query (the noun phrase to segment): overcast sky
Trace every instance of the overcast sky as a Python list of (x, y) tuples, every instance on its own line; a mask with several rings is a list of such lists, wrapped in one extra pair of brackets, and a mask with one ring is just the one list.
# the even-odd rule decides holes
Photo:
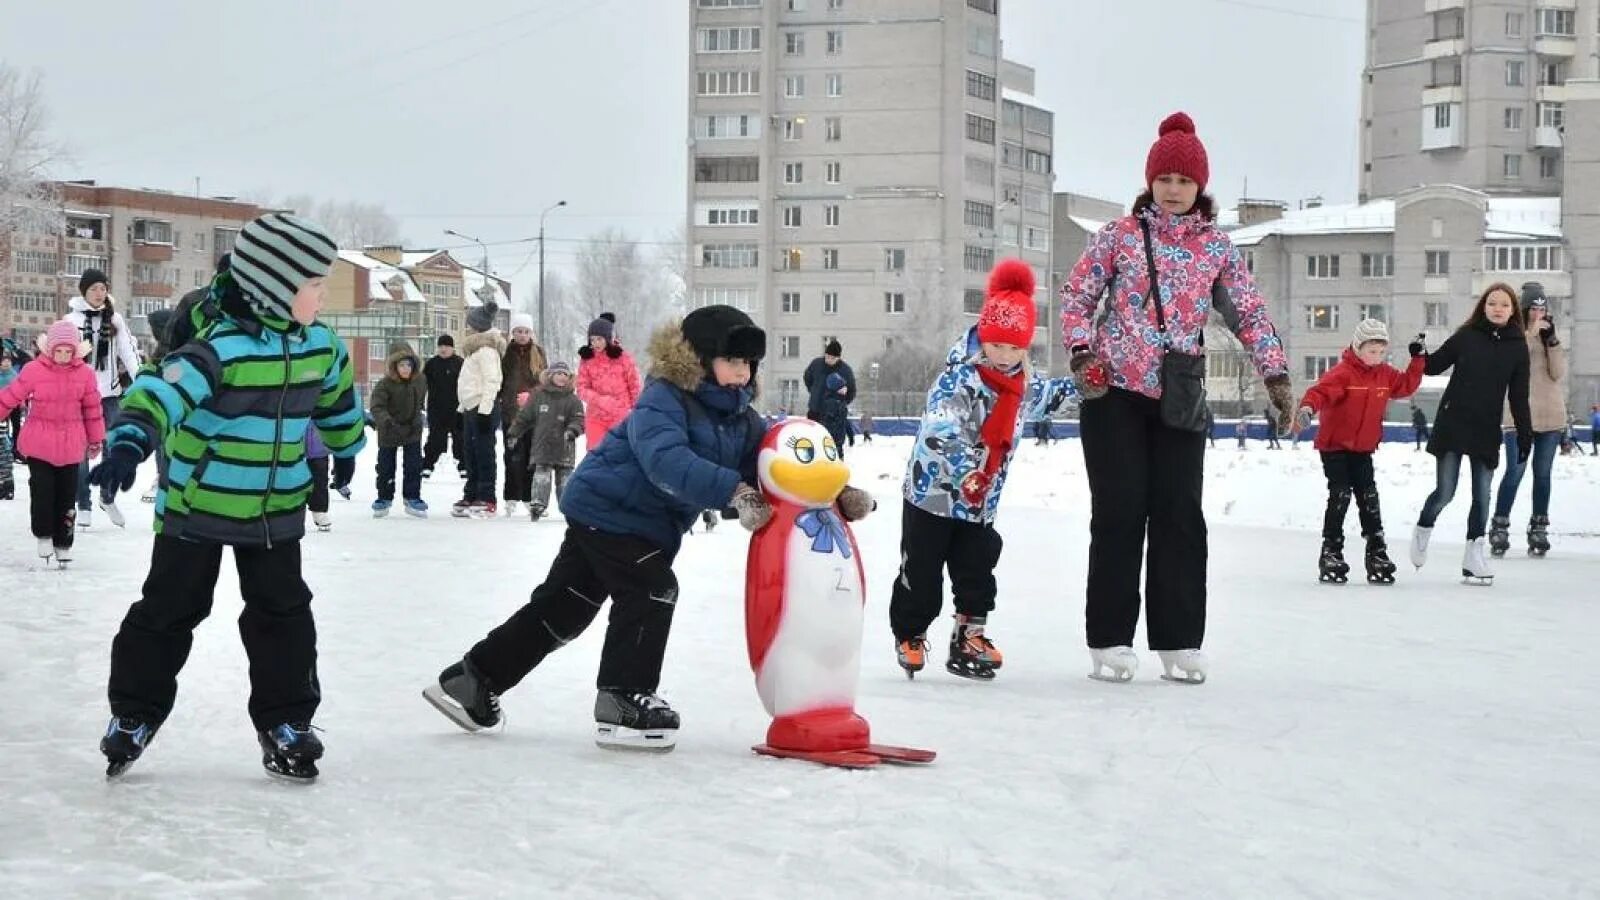
[[(548, 218), (548, 264), (566, 269), (582, 236), (612, 224), (648, 241), (662, 238), (684, 219), (689, 0), (278, 0), (271, 2), (76, 0), (71, 3), (3, 1), (0, 61), (44, 73), (55, 131), (75, 160), (60, 176), (173, 190), (220, 194), (300, 195), (381, 202), (399, 216), (411, 245), (458, 244), (441, 232), (448, 227), (497, 243), (536, 235), (539, 210), (563, 198), (571, 205)], [(1037, 97), (1056, 112), (1056, 187), (1126, 201), (1138, 190), (1145, 155), (1161, 116), (1179, 107), (1192, 114), (1211, 154), (1213, 192), (1230, 206), (1248, 179), (1250, 195), (1290, 201), (1321, 194), (1331, 202), (1354, 200), (1365, 3), (1360, 0), (1000, 0), (1005, 55), (1038, 69)], [(492, 247), (492, 266), (516, 277), (519, 294), (534, 283), (533, 243)]]

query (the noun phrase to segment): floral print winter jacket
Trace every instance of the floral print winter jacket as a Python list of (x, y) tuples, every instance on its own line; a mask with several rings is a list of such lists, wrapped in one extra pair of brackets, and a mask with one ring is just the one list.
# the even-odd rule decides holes
[[(967, 503), (958, 486), (968, 474), (983, 467), (985, 450), (981, 440), (982, 425), (999, 398), (983, 381), (978, 369), (982, 353), (974, 325), (952, 348), (946, 359), (946, 367), (929, 392), (903, 486), (904, 497), (911, 504), (934, 515), (977, 524), (993, 523), (1017, 439), (998, 471), (984, 504), (978, 507)], [(1047, 380), (1031, 370), (1016, 426), (1063, 397), (1076, 395), (1069, 378)]]
[[(1264, 378), (1288, 373), (1283, 346), (1269, 318), (1268, 309), (1239, 253), (1225, 233), (1197, 214), (1177, 216), (1151, 208), (1139, 214), (1150, 222), (1170, 350), (1198, 356), (1205, 354), (1203, 328), (1213, 309), (1251, 352), (1256, 367)], [(1092, 238), (1060, 293), (1064, 345), (1087, 345), (1111, 369), (1111, 386), (1156, 398), (1161, 396), (1160, 368), (1165, 349), (1153, 310), (1146, 303), (1150, 282), (1139, 217), (1125, 216), (1106, 225)]]

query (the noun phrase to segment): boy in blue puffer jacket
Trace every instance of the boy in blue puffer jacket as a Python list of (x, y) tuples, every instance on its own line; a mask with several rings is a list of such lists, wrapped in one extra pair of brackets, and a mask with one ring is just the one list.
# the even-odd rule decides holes
[[(558, 503), (569, 527), (545, 582), (535, 589), (529, 602), (442, 673), (423, 695), (458, 726), (473, 732), (499, 723), (498, 695), (515, 686), (553, 650), (577, 638), (595, 618), (608, 595), (613, 601), (598, 675), (595, 714), (598, 744), (637, 749), (671, 750), (680, 717), (656, 693), (679, 586), (671, 567), (683, 537), (702, 510), (735, 507), (744, 528), (758, 530), (772, 512), (756, 488), (756, 455), (767, 426), (751, 405), (757, 367), (765, 352), (765, 333), (744, 313), (730, 306), (707, 306), (658, 331), (650, 344), (651, 375), (632, 412), (578, 465)], [(847, 488), (839, 502), (845, 516), (859, 518), (873, 503), (866, 493)]]

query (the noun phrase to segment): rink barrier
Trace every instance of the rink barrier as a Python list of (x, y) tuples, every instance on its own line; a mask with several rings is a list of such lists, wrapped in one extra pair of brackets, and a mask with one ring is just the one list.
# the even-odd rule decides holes
[[(897, 437), (915, 437), (920, 420), (913, 417), (874, 417), (874, 436)], [(1415, 432), (1411, 423), (1384, 423), (1383, 442), (1415, 443)], [(1075, 438), (1079, 436), (1079, 423), (1075, 420), (1060, 420), (1052, 422), (1051, 439)], [(1217, 441), (1237, 439), (1236, 430), (1237, 420), (1217, 419), (1212, 437)], [(1247, 440), (1266, 441), (1269, 428), (1263, 420), (1247, 420)], [(1574, 439), (1587, 447), (1590, 442), (1591, 427), (1574, 428)], [(1314, 424), (1300, 435), (1300, 442), (1308, 444), (1314, 441), (1319, 425)], [(1033, 438), (1033, 425), (1024, 425), (1024, 437)], [(1279, 441), (1292, 441), (1293, 437), (1282, 437)]]

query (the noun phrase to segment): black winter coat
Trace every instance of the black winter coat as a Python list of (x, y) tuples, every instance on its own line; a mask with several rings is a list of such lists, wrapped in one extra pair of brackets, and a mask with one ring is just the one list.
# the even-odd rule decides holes
[(849, 406), (857, 396), (857, 384), (853, 371), (849, 365), (842, 360), (833, 366), (829, 366), (823, 357), (817, 357), (808, 366), (803, 375), (803, 384), (809, 391), (807, 411), (807, 417), (820, 422), (820, 417), (824, 411), (824, 397), (826, 393), (826, 383), (830, 374), (839, 374), (845, 382), (846, 393), (842, 399), (845, 406)]
[(464, 360), (460, 355), (454, 354), (448, 358), (435, 355), (424, 364), (423, 371), (427, 385), (428, 408), (430, 418), (453, 415), (458, 409), (458, 382)]
[(1485, 322), (1460, 328), (1426, 359), (1426, 375), (1438, 375), (1453, 368), (1436, 417), (1427, 450), (1437, 456), (1450, 452), (1461, 453), (1492, 468), (1498, 467), (1502, 438), (1501, 426), (1503, 406), (1508, 402), (1519, 434), (1533, 433), (1529, 400), (1530, 356), (1521, 329), (1513, 323), (1500, 328)]

